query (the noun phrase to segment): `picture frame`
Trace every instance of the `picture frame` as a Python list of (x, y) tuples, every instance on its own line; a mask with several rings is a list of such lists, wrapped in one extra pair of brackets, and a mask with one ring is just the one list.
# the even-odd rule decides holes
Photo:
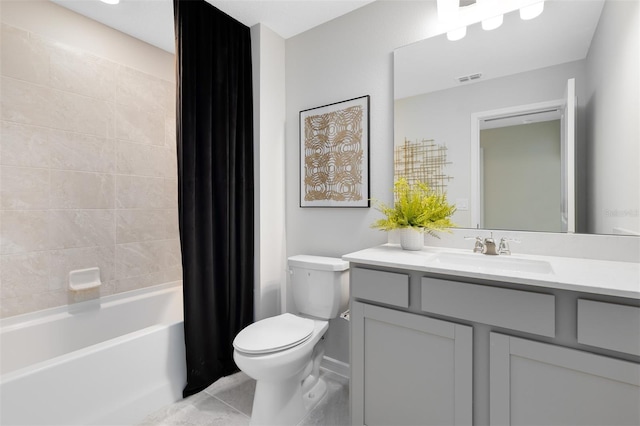
[(300, 140), (300, 207), (347, 207), (366, 208), (370, 207), (369, 164), (369, 113), (370, 96), (366, 95), (355, 98), (301, 111), (299, 118)]

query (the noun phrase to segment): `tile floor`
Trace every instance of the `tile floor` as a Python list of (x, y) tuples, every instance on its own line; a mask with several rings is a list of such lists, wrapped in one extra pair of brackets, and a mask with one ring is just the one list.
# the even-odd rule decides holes
[[(239, 371), (239, 373), (220, 379), (203, 391), (173, 404), (147, 416), (139, 426), (195, 426), (214, 425), (237, 426), (249, 425), (255, 387), (255, 381)], [(327, 383), (328, 392), (318, 404), (299, 425), (303, 426), (349, 426), (349, 380), (330, 371), (321, 369), (321, 375)]]

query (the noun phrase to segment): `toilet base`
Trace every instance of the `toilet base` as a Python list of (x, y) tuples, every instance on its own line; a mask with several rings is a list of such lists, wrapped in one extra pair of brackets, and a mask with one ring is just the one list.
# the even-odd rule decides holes
[(320, 378), (315, 384), (308, 392), (303, 395), (304, 402), (307, 413), (311, 411), (320, 401), (327, 393), (327, 385), (325, 381)]
[(307, 392), (303, 394), (300, 382), (293, 381), (286, 383), (279, 382), (275, 383), (260, 381), (256, 383), (254, 402), (250, 424), (256, 426), (294, 426), (300, 423), (325, 395), (327, 391), (326, 382), (322, 379), (318, 379), (314, 386)]

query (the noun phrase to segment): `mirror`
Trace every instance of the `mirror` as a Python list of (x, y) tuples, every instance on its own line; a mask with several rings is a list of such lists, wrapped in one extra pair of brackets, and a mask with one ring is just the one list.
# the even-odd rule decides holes
[[(443, 34), (397, 49), (394, 53), (394, 118), (395, 169), (398, 176), (416, 168), (415, 160), (435, 178), (435, 185), (445, 189), (449, 200), (459, 208), (453, 219), (459, 227), (601, 234), (640, 235), (640, 110), (639, 101), (640, 3), (628, 0), (546, 0), (543, 14), (531, 21), (522, 21), (517, 11), (505, 15), (503, 25), (493, 31), (484, 31), (479, 23), (469, 26), (466, 38), (450, 42)], [(483, 143), (484, 134), (503, 130), (502, 142)], [(543, 149), (540, 140), (553, 128), (558, 141)], [(535, 135), (532, 139), (514, 133), (520, 126)], [(544, 166), (541, 152), (546, 150), (554, 162)], [(566, 94), (570, 79), (574, 81), (575, 95)], [(563, 138), (574, 132), (574, 146)], [(566, 119), (575, 113), (576, 124), (572, 126)], [(553, 225), (545, 225), (544, 214), (552, 219)], [(575, 108), (567, 105), (567, 100), (576, 102)], [(547, 130), (532, 130), (537, 126)]]

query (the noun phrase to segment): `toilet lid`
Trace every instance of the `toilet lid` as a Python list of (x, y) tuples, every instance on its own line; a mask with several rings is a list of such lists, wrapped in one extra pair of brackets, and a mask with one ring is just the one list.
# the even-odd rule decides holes
[(314, 329), (314, 320), (303, 318), (287, 313), (276, 316), (261, 320), (252, 324), (245, 328), (238, 334), (234, 340), (233, 345), (235, 349), (241, 352), (251, 354), (260, 354), (273, 352), (283, 350), (297, 345), (308, 339), (311, 335)]

